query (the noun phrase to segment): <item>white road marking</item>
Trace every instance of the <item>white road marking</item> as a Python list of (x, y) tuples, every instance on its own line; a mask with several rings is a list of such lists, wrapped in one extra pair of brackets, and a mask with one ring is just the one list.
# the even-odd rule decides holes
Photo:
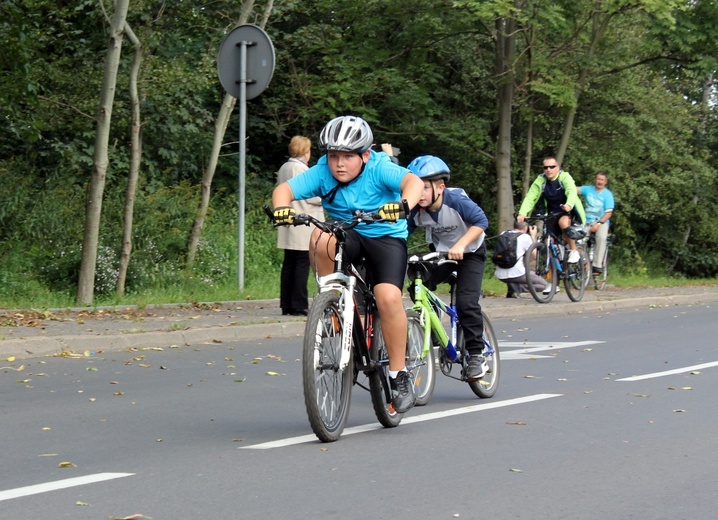
[(499, 346), (501, 357), (501, 361), (516, 360), (525, 360), (529, 358), (535, 359), (553, 357), (546, 355), (537, 355), (536, 352), (582, 347), (606, 342), (602, 341), (557, 342), (513, 342), (499, 341)]
[(626, 378), (616, 379), (616, 381), (637, 381), (646, 379), (655, 378), (683, 373), (710, 367), (718, 366), (718, 361), (685, 367), (661, 372), (646, 374), (638, 376), (634, 376)]
[[(402, 420), (402, 425), (416, 423), (485, 410), (527, 403), (550, 398), (562, 396), (564, 394), (537, 394), (535, 395), (501, 401), (488, 402), (483, 404), (407, 417)], [(312, 434), (247, 446), (244, 446), (238, 449), (256, 449), (260, 450), (284, 447), (293, 445), (318, 441), (315, 435)], [(385, 428), (379, 423), (371, 423), (345, 429), (341, 436), (349, 435), (371, 431)]]
[(100, 473), (61, 480), (7, 490), (0, 492), (0, 501), (7, 500), (52, 491), (73, 487), (99, 482), (130, 476), (135, 475), (132, 473)]

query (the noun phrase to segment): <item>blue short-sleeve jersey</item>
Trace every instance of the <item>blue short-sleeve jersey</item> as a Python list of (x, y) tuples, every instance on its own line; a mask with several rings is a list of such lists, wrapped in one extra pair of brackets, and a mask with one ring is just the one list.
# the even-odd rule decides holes
[[(614, 209), (615, 203), (613, 194), (608, 188), (604, 188), (602, 191), (598, 192), (593, 185), (580, 186), (581, 193), (584, 197), (586, 201), (585, 209), (586, 215), (586, 223), (595, 222), (602, 218), (606, 211)], [(609, 224), (610, 220), (605, 223)]]
[[(322, 205), (331, 219), (341, 220), (350, 218), (356, 210), (375, 212), (384, 204), (401, 200), (401, 182), (409, 170), (393, 163), (387, 154), (372, 151), (362, 173), (344, 186), (339, 187), (331, 201), (327, 196), (339, 183), (332, 175), (328, 165), (326, 155), (322, 156), (316, 164), (303, 173), (288, 180), (295, 199), (302, 200), (317, 196), (322, 197)], [(404, 239), (408, 236), (406, 220), (401, 219), (395, 223), (383, 222), (368, 224), (360, 224), (354, 229), (359, 233), (370, 238), (388, 236)]]

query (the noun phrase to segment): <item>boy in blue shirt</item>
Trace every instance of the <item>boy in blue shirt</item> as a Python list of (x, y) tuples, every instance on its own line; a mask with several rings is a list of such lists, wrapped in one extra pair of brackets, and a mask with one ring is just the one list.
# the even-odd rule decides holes
[(588, 231), (595, 234), (596, 248), (593, 261), (593, 269), (594, 273), (599, 274), (603, 272), (603, 260), (609, 229), (610, 221), (615, 205), (614, 197), (611, 191), (606, 187), (608, 180), (606, 172), (600, 171), (594, 175), (594, 186), (586, 185), (577, 187), (578, 193), (583, 196), (586, 202), (585, 207), (586, 219)]
[[(393, 221), (360, 225), (346, 233), (349, 237), (346, 253), (350, 261), (356, 262), (364, 256), (366, 269), (371, 275), (384, 338), (388, 352), (393, 407), (399, 414), (407, 411), (415, 404), (415, 394), (413, 381), (405, 366), (407, 335), (407, 321), (402, 299), (403, 288), (408, 256), (406, 242), (408, 234), (406, 220), (398, 220), (402, 200), (406, 200), (410, 208), (414, 207), (422, 196), (423, 182), (407, 169), (393, 163), (387, 154), (372, 151), (373, 135), (369, 126), (363, 119), (353, 116), (340, 116), (327, 123), (319, 137), (319, 148), (326, 153), (315, 166), (281, 184), (274, 190), (272, 198), (275, 223), (289, 225), (294, 221), (294, 210), (290, 206), (292, 201), (320, 196), (325, 210), (332, 219), (348, 219), (357, 210), (378, 211)], [(321, 277), (333, 273), (336, 239), (315, 228), (310, 241), (309, 250), (313, 267)]]
[(434, 156), (427, 155), (415, 158), (408, 166), (424, 183), (423, 195), (409, 217), (409, 231), (413, 232), (417, 227), (425, 227), (427, 241), (433, 245), (436, 251), (447, 252), (449, 258), (458, 261), (457, 270), (456, 301), (458, 315), (464, 334), (467, 350), (470, 355), (464, 376), (470, 381), (476, 381), (485, 375), (488, 366), (482, 352), (484, 347), (483, 336), (483, 320), (479, 301), (486, 257), (485, 230), (488, 226), (488, 220), (483, 210), (460, 188), (449, 188), (444, 184), (450, 179), (450, 169), (443, 160)]

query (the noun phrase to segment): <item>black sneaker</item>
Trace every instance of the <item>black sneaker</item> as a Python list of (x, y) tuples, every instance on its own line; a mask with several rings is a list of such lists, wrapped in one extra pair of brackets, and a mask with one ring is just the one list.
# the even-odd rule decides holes
[(411, 374), (407, 370), (403, 370), (398, 373), (396, 378), (390, 378), (391, 389), (392, 393), (392, 403), (394, 410), (398, 413), (405, 413), (413, 407), (416, 399), (413, 381)]
[(465, 376), (468, 381), (475, 381), (479, 379), (485, 375), (488, 370), (488, 366), (486, 360), (484, 356), (480, 354), (476, 354), (470, 356), (467, 364)]

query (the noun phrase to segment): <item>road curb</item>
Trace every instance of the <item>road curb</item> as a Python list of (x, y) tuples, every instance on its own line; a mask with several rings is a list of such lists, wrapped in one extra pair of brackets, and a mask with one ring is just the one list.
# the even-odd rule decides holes
[[(81, 352), (101, 352), (125, 350), (135, 348), (168, 347), (175, 345), (218, 343), (233, 341), (253, 341), (275, 337), (288, 338), (293, 337), (302, 338), (305, 321), (294, 320), (265, 324), (246, 324), (189, 328), (182, 330), (137, 332), (120, 334), (41, 336), (22, 339), (0, 340), (0, 356), (3, 360), (9, 357), (26, 358), (56, 355), (66, 351)], [(718, 292), (596, 301), (585, 301), (574, 303), (525, 304), (516, 300), (507, 302), (499, 299), (485, 300), (483, 306), (486, 313), (491, 319), (496, 319), (579, 314), (609, 312), (631, 309), (661, 308), (684, 305), (704, 305), (718, 301)]]

